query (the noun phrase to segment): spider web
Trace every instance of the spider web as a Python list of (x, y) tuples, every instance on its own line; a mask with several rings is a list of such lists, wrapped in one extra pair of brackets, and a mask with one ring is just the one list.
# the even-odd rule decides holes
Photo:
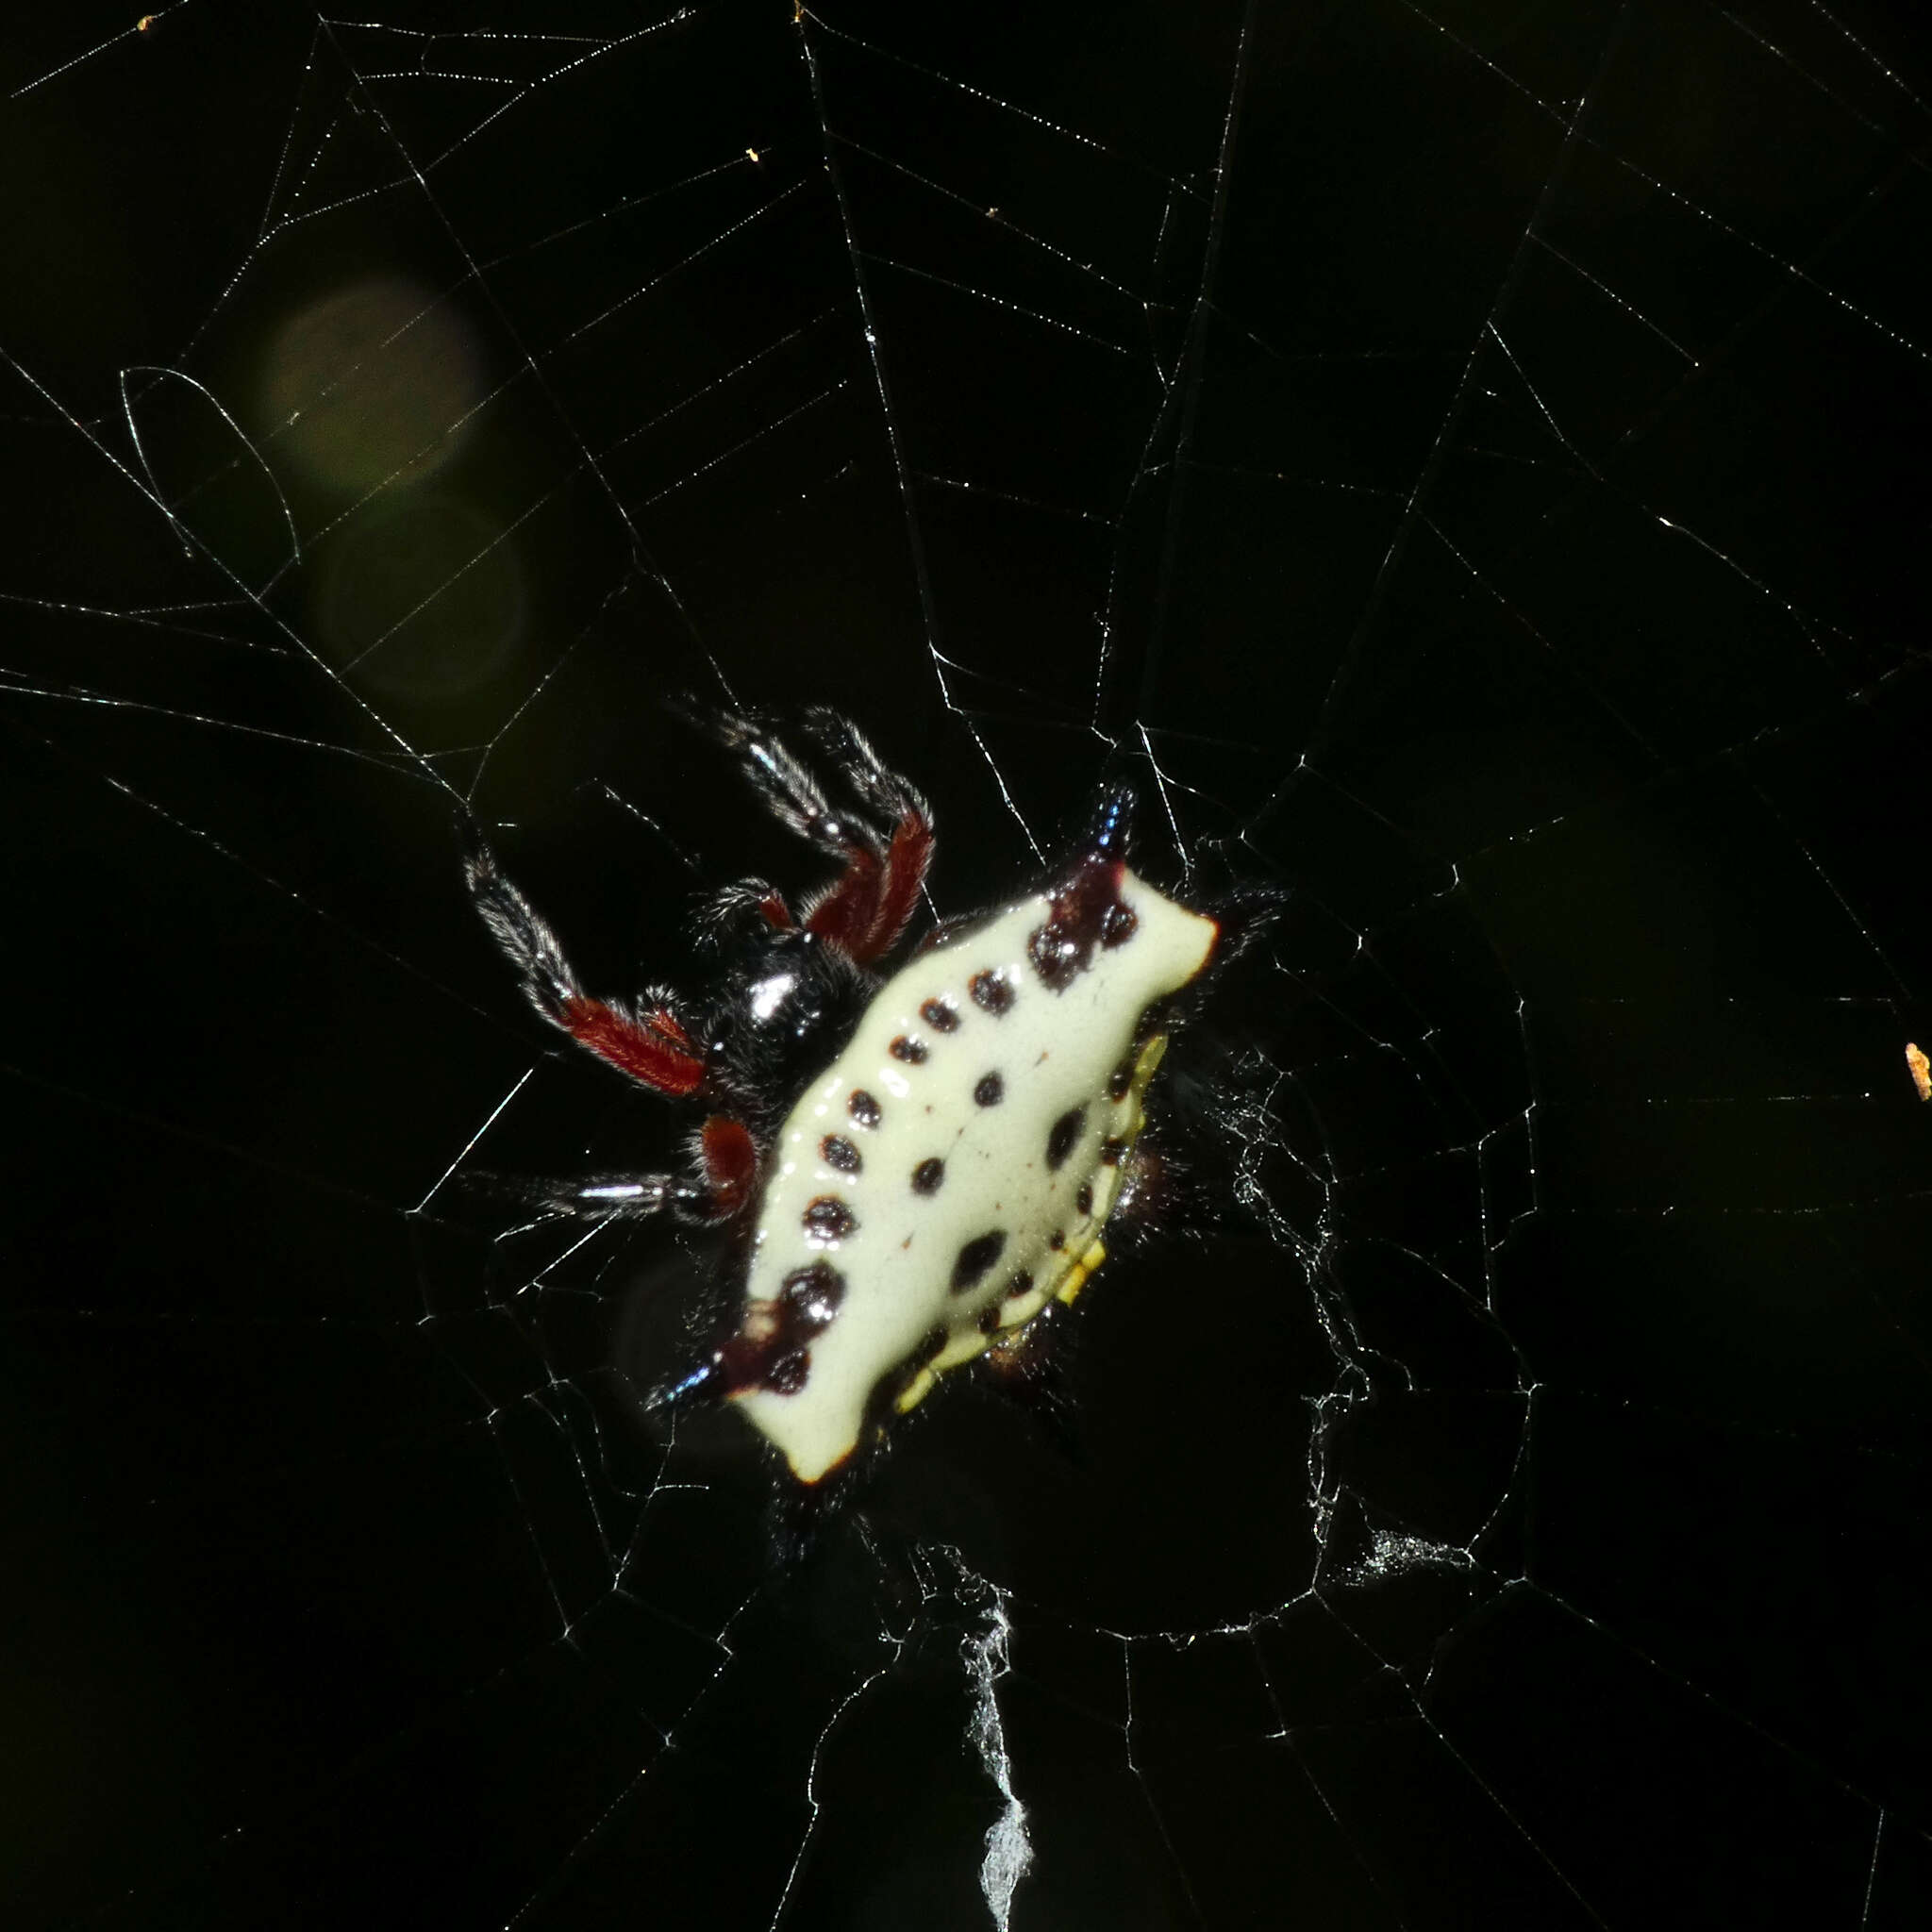
[[(12, 24), (7, 44), (4, 635), (8, 920), (9, 1924), (338, 1925), (424, 1905), (451, 1925), (1917, 1925), (1928, 1902), (1924, 1122), (1906, 1068), (1929, 941), (1918, 880), (1927, 397), (1927, 48), (1875, 7), (1439, 4), (912, 8), (388, 6), (367, 20), (189, 0), (144, 18), (72, 7)], [(462, 1175), (663, 1163), (664, 1111), (540, 1035), (461, 896), (450, 820), (469, 796), (597, 989), (693, 980), (690, 910), (705, 887), (802, 860), (662, 701), (845, 708), (934, 799), (942, 916), (1008, 895), (1111, 776), (1139, 789), (1141, 868), (1183, 894), (1266, 883), (1287, 907), (1162, 1078), (1192, 1224), (1111, 1263), (1072, 1323), (1073, 1442), (968, 1387), (929, 1402), (802, 1572), (769, 1569), (758, 1454), (732, 1419), (646, 1416), (640, 1395), (689, 1359), (698, 1266), (667, 1231), (504, 1230)]]

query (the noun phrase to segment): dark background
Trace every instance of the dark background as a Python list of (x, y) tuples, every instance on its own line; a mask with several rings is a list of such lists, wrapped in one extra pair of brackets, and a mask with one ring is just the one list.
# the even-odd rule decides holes
[[(53, 10), (1, 38), (0, 768), (6, 778), (5, 1697), (0, 1883), (18, 1926), (331, 1925), (409, 1910), (453, 1925), (984, 1926), (977, 1866), (1001, 1804), (974, 1740), (975, 1658), (987, 1664), (1037, 1863), (1013, 1898), (1016, 1927), (1922, 1925), (1928, 1907), (1925, 1121), (1903, 1049), (1932, 1039), (1923, 871), (1928, 51), (1905, 8), (1369, 5), (843, 7), (384, 8), (375, 25), (196, 0), (151, 18)], [(933, 796), (941, 914), (1012, 893), (1109, 776), (1140, 787), (1143, 870), (1182, 893), (1264, 883), (1289, 897), (1166, 1076), (1186, 1229), (1112, 1261), (1072, 1323), (1073, 1445), (971, 1386), (929, 1402), (802, 1571), (770, 1569), (759, 1455), (728, 1416), (660, 1439), (635, 1396), (688, 1358), (703, 1259), (670, 1237), (516, 1237), (444, 1173), (662, 1162), (677, 1133), (661, 1106), (552, 1052), (461, 897), (453, 795), (470, 795), (597, 986), (691, 980), (694, 895), (742, 873), (811, 871), (661, 703), (676, 691), (769, 708), (837, 703)]]

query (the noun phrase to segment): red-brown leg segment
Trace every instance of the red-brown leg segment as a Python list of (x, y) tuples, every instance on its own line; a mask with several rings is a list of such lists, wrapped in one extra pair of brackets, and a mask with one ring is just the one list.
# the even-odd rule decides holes
[(846, 870), (833, 885), (808, 901), (803, 924), (808, 930), (858, 958), (877, 904), (881, 861), (877, 855), (861, 847), (849, 847), (846, 852)]
[(562, 1002), (560, 1024), (575, 1041), (643, 1084), (673, 1097), (690, 1096), (703, 1083), (707, 1069), (704, 1055), (668, 1008), (661, 1008), (637, 1017), (613, 1005), (578, 995)]
[(882, 956), (896, 942), (917, 905), (922, 892), (934, 844), (933, 827), (923, 814), (908, 812), (894, 830), (887, 860), (884, 887), (873, 925), (868, 949), (861, 957), (866, 962)]
[[(832, 758), (862, 807), (858, 817), (835, 807), (812, 774), (760, 721), (724, 713), (711, 722), (722, 741), (739, 754), (751, 779), (780, 821), (842, 862), (842, 875), (803, 907), (803, 926), (861, 964), (871, 964), (889, 951), (903, 930), (920, 896), (935, 837), (924, 800), (905, 780), (885, 767), (873, 748), (848, 721), (822, 708), (807, 714), (807, 726), (821, 748)], [(760, 902), (768, 924), (782, 930), (777, 906)], [(877, 827), (892, 824), (889, 838)]]
[(475, 823), (466, 817), (459, 822), (468, 882), (480, 917), (518, 974), (525, 998), (547, 1022), (562, 1029), (580, 1044), (646, 1086), (673, 1097), (688, 1096), (701, 1086), (708, 1071), (705, 1052), (657, 993), (655, 1006), (642, 1014), (585, 995), (554, 931), (501, 870), (494, 853)]
[(884, 955), (897, 940), (918, 901), (934, 842), (932, 827), (923, 813), (908, 810), (895, 828), (884, 857), (857, 844), (846, 848), (847, 871), (809, 909), (804, 922), (808, 929), (841, 948), (860, 964), (870, 964)]
[(731, 1116), (719, 1114), (708, 1117), (701, 1131), (701, 1157), (716, 1216), (724, 1219), (739, 1211), (749, 1197), (757, 1173), (757, 1150), (749, 1131), (741, 1122)]

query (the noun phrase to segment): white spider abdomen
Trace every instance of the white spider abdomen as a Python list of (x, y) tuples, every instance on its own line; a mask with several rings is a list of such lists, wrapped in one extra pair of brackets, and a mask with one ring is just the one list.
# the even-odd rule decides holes
[(922, 953), (879, 990), (838, 1061), (808, 1088), (776, 1136), (755, 1234), (739, 1332), (724, 1353), (760, 1366), (732, 1391), (744, 1411), (808, 1485), (841, 1464), (859, 1444), (869, 1407), (883, 1386), (903, 1411), (924, 1397), (935, 1377), (1019, 1331), (1056, 1296), (1070, 1302), (1105, 1254), (1097, 1236), (1119, 1198), (1123, 1161), (1142, 1124), (1141, 1098), (1167, 1041), (1148, 1011), (1203, 972), (1216, 945), (1217, 923), (1170, 901), (1115, 859), (1090, 856), (1064, 881)]

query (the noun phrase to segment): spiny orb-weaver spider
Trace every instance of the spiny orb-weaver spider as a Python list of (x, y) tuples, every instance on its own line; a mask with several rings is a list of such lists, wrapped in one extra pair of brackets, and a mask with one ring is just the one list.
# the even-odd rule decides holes
[(1147, 1091), (1187, 990), (1215, 957), (1222, 924), (1166, 897), (1126, 866), (1131, 794), (1123, 787), (1105, 792), (1075, 855), (1025, 897), (936, 929), (889, 978), (880, 974), (920, 899), (935, 840), (928, 806), (845, 718), (816, 708), (804, 728), (844, 782), (850, 803), (840, 807), (763, 722), (726, 713), (709, 721), (780, 821), (841, 864), (839, 876), (794, 908), (763, 879), (730, 887), (713, 909), (728, 960), (714, 995), (695, 1005), (655, 987), (631, 1005), (585, 992), (551, 928), (507, 876), (475, 824), (464, 823), (466, 877), (477, 909), (542, 1018), (649, 1090), (703, 1108), (687, 1173), (505, 1183), (528, 1204), (554, 1215), (625, 1221), (661, 1213), (731, 1229), (737, 1293), (724, 1334), (671, 1395), (730, 1400), (782, 1455), (798, 1485), (817, 1485), (928, 1392), (937, 1376), (991, 1351), (995, 1364), (1018, 1361), (1022, 1336), (1053, 1303), (1070, 1304), (1106, 1255), (1099, 1235), (1123, 1197)]

